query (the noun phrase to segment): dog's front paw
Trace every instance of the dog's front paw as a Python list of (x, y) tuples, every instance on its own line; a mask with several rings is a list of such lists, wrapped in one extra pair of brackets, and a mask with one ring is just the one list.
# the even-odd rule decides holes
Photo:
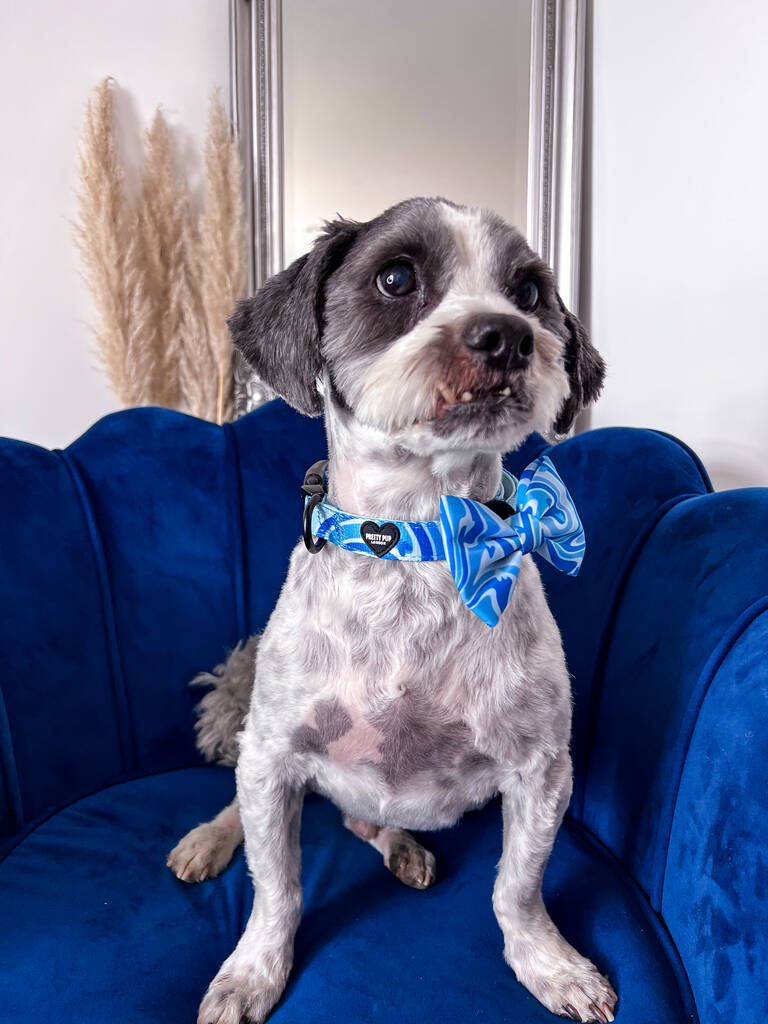
[(235, 851), (231, 833), (227, 830), (210, 822), (199, 825), (182, 838), (168, 856), (167, 865), (180, 880), (190, 883), (199, 882), (218, 876), (230, 862)]
[(242, 972), (222, 968), (210, 985), (201, 1003), (198, 1016), (198, 1024), (261, 1024), (282, 995), (284, 984), (275, 984), (254, 972)]
[(609, 982), (593, 965), (589, 964), (590, 970), (548, 980), (545, 985), (549, 995), (548, 1006), (553, 1012), (577, 1022), (597, 1022), (597, 1024), (607, 1024), (614, 1021), (618, 997)]
[(518, 979), (547, 1009), (560, 1016), (585, 1024), (592, 1022), (603, 1024), (614, 1021), (618, 997), (607, 978), (602, 975), (593, 964), (561, 940), (563, 948), (544, 956), (541, 948), (522, 955), (518, 950), (512, 965)]

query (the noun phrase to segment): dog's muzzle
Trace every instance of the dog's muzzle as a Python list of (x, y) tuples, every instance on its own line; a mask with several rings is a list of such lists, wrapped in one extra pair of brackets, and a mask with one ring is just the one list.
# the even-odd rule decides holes
[(510, 314), (486, 314), (471, 317), (464, 327), (461, 339), (464, 344), (483, 358), (488, 368), (505, 373), (527, 369), (534, 352), (534, 335), (530, 324), (523, 318)]

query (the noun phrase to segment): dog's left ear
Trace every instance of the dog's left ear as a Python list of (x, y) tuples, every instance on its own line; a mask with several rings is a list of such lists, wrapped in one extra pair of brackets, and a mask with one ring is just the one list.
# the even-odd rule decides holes
[(602, 388), (605, 372), (605, 362), (592, 344), (583, 325), (566, 307), (558, 294), (557, 299), (564, 316), (569, 336), (565, 349), (565, 367), (570, 383), (570, 394), (563, 403), (554, 425), (555, 431), (559, 434), (567, 433), (578, 413), (597, 398)]
[(268, 280), (252, 297), (241, 301), (228, 321), (232, 341), (261, 379), (289, 404), (306, 415), (320, 415), (323, 405), (315, 383), (322, 370), (320, 345), (323, 323), (325, 282), (341, 264), (361, 225), (350, 220), (338, 219), (326, 224), (323, 232), (315, 241), (312, 249), (284, 270)]

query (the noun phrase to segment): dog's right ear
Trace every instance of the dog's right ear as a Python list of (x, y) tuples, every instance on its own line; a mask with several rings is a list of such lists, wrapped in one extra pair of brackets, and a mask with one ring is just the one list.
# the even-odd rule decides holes
[(320, 415), (322, 404), (315, 382), (322, 370), (320, 343), (323, 328), (324, 286), (327, 279), (340, 265), (361, 227), (359, 223), (342, 219), (326, 223), (323, 233), (316, 239), (311, 250), (265, 283), (253, 297), (240, 301), (231, 317), (227, 321), (234, 345), (261, 379), (291, 406), (307, 415)]
[(557, 300), (564, 317), (569, 336), (565, 351), (565, 367), (570, 383), (570, 393), (562, 405), (554, 425), (555, 432), (564, 435), (569, 431), (578, 413), (596, 400), (601, 391), (605, 375), (605, 364), (598, 351), (594, 348), (584, 327), (575, 315), (568, 310), (558, 294)]

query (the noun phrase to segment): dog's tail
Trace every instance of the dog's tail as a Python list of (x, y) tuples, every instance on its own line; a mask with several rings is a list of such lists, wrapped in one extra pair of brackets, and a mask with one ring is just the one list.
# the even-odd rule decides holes
[(224, 663), (217, 665), (212, 672), (201, 672), (191, 681), (190, 686), (214, 686), (196, 705), (197, 721), (195, 725), (197, 747), (208, 761), (230, 766), (236, 765), (238, 754), (237, 734), (241, 730), (249, 705), (254, 678), (255, 660), (260, 636), (256, 634), (245, 641), (241, 641), (231, 652)]

